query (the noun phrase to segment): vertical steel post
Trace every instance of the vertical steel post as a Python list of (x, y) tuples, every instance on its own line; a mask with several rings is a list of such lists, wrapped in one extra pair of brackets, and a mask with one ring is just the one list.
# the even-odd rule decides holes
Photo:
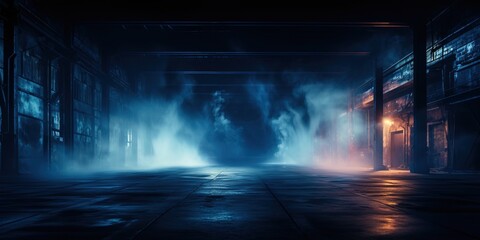
[(414, 72), (413, 81), (413, 106), (414, 126), (412, 134), (413, 134), (413, 156), (410, 167), (410, 171), (413, 173), (429, 173), (429, 168), (427, 158), (427, 95), (426, 66), (427, 62), (426, 55), (426, 25), (423, 23), (416, 23), (413, 27), (413, 51), (414, 59), (413, 74)]
[(18, 163), (17, 121), (17, 107), (16, 100), (15, 61), (15, 27), (17, 15), (14, 6), (14, 1), (7, 1), (6, 18), (4, 21), (4, 53), (3, 57), (4, 61), (3, 74), (4, 78), (2, 87), (4, 97), (1, 112), (2, 110), (1, 142), (1, 173), (8, 175), (17, 174), (19, 170)]
[(373, 153), (374, 161), (374, 167), (373, 165), (374, 170), (384, 170), (387, 168), (383, 164), (383, 69), (377, 59), (375, 66), (374, 92), (374, 155)]

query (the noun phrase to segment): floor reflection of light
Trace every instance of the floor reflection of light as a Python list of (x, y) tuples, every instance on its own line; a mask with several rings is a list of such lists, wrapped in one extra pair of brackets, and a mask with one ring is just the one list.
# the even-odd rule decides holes
[(240, 217), (238, 212), (224, 211), (211, 211), (207, 214), (202, 214), (196, 218), (204, 222), (230, 222), (239, 220), (242, 217)]
[(368, 231), (375, 235), (386, 235), (395, 234), (402, 231), (408, 226), (410, 219), (407, 215), (400, 212), (397, 208), (402, 202), (411, 190), (412, 189), (409, 182), (391, 175), (391, 174), (400, 175), (408, 173), (404, 171), (396, 171), (389, 173), (387, 171), (380, 173), (376, 172), (371, 174), (374, 176), (374, 184), (364, 184), (363, 192), (364, 196), (376, 202), (369, 206), (373, 207), (373, 212), (378, 213), (370, 216), (368, 220), (370, 227)]
[(396, 186), (404, 184), (404, 181), (391, 179), (389, 180), (388, 180), (383, 181), (387, 184)]
[(402, 218), (403, 216), (395, 214), (375, 214), (369, 215), (366, 219), (368, 223), (366, 229), (371, 235), (371, 236), (388, 235), (394, 234), (402, 230)]
[(381, 182), (380, 186), (378, 186), (377, 194), (376, 199), (384, 204), (391, 206), (395, 206), (399, 204), (398, 203), (399, 197), (398, 199), (399, 194), (404, 193), (409, 190), (404, 181), (392, 179), (388, 179)]
[(105, 219), (97, 221), (94, 225), (94, 226), (103, 227), (111, 226), (117, 224), (123, 223), (125, 221), (120, 218), (108, 218), (110, 219)]
[(398, 203), (395, 198), (393, 198), (389, 196), (387, 196), (383, 197), (382, 199), (380, 199), (383, 203), (388, 205), (390, 206), (394, 206), (398, 205)]
[(243, 195), (248, 192), (245, 190), (234, 190), (228, 189), (223, 191), (219, 190), (211, 191), (210, 193), (214, 195), (218, 194), (219, 195), (230, 196)]
[(379, 223), (378, 228), (380, 234), (389, 234), (395, 232), (395, 231), (397, 228), (397, 223), (395, 218), (391, 216), (384, 216), (379, 219)]

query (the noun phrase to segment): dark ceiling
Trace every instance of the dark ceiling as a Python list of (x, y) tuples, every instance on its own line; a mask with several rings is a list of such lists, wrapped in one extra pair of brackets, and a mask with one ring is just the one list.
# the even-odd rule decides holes
[(193, 1), (178, 0), (162, 1), (133, 0), (83, 1), (75, 0), (71, 1), (57, 0), (33, 0), (39, 7), (55, 16), (75, 21), (166, 21), (178, 20), (185, 21), (283, 21), (348, 22), (383, 22), (387, 21), (402, 22), (409, 22), (431, 18), (439, 11), (450, 5), (452, 1), (437, 0), (432, 3), (427, 1), (413, 1), (409, 0), (401, 1), (318, 1), (269, 1)]
[(381, 2), (323, 1), (308, 3), (300, 1), (290, 2), (265, 3), (244, 1), (199, 1), (191, 3), (186, 1), (83, 1), (33, 0), (39, 10), (54, 18), (85, 28), (100, 42), (104, 53), (134, 72), (160, 72), (174, 74), (204, 75), (281, 74), (287, 72), (299, 72), (326, 75), (335, 75), (350, 82), (362, 81), (372, 75), (374, 58), (386, 67), (410, 52), (412, 40), (409, 26), (413, 23), (422, 22), (424, 23), (452, 4), (451, 1), (437, 1), (433, 4), (421, 1)]

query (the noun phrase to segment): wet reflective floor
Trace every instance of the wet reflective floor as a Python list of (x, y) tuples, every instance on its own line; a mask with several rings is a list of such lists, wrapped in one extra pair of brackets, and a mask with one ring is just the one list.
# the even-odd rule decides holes
[(50, 178), (28, 177), (0, 177), (0, 239), (6, 239), (476, 239), (480, 238), (480, 175), (468, 174), (443, 174), (419, 175), (398, 171), (346, 173), (286, 166), (275, 165), (258, 168), (217, 167), (172, 169), (142, 172), (126, 172)]

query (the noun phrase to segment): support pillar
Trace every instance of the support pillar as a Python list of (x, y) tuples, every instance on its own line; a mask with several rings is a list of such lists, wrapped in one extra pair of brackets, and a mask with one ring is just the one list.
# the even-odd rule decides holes
[[(64, 93), (63, 104), (64, 128), (62, 132), (64, 136), (65, 152), (66, 161), (71, 162), (73, 161), (74, 135), (74, 127), (73, 104), (73, 66), (73, 56), (69, 56), (63, 64), (63, 79), (64, 77), (63, 86), (63, 91)], [(72, 49), (73, 41), (73, 27), (71, 24), (67, 24), (65, 31), (65, 40), (66, 46), (70, 49)]]
[(354, 92), (351, 88), (349, 91), (348, 100), (348, 110), (347, 108), (348, 118), (348, 161), (351, 165), (353, 162), (355, 157), (355, 153), (354, 132), (354, 111), (355, 107), (354, 104)]
[(373, 153), (374, 160), (374, 164), (373, 168), (375, 171), (382, 170), (386, 170), (386, 168), (383, 164), (383, 69), (380, 65), (377, 60), (375, 68), (374, 93), (374, 155)]
[[(103, 79), (101, 89), (101, 100), (102, 104), (101, 109), (101, 125), (102, 133), (101, 152), (102, 150), (101, 156), (107, 159), (110, 154), (110, 105), (109, 107), (110, 99), (110, 79), (106, 78), (108, 79)], [(105, 45), (101, 47), (103, 48), (101, 66), (103, 71), (108, 74), (108, 68), (110, 56), (113, 54), (109, 46)]]
[(15, 29), (16, 16), (13, 1), (8, 1), (7, 18), (4, 22), (4, 57), (3, 79), (1, 107), (2, 114), (1, 135), (1, 172), (5, 175), (11, 175), (18, 174), (18, 156), (17, 129), (17, 111), (15, 95), (16, 84), (15, 81)]
[(414, 58), (413, 75), (413, 115), (414, 117), (412, 151), (412, 160), (410, 166), (410, 171), (413, 173), (428, 173), (429, 169), (427, 157), (427, 103), (426, 60), (426, 25), (423, 23), (418, 23), (413, 26), (413, 52)]
[(44, 157), (47, 168), (51, 170), (51, 124), (52, 126), (51, 119), (51, 63), (51, 55), (48, 56), (47, 65), (46, 63), (47, 68), (44, 89), (44, 130), (43, 143)]
[(104, 157), (108, 157), (110, 153), (109, 148), (110, 150), (110, 118), (109, 93), (110, 93), (109, 89), (110, 89), (109, 85), (105, 83), (106, 84), (102, 84), (102, 125), (101, 123), (102, 129), (102, 154)]

